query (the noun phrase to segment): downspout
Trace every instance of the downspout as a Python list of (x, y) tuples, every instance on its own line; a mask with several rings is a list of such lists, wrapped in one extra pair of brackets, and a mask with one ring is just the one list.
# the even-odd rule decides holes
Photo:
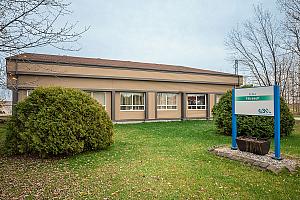
[(210, 104), (210, 94), (206, 94), (206, 120), (209, 120), (210, 118), (211, 105)]

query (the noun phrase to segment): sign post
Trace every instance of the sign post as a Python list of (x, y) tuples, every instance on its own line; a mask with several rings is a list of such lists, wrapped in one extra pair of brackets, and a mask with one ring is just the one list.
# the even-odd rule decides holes
[(232, 91), (232, 144), (231, 149), (235, 150), (239, 149), (237, 147), (236, 139), (237, 135), (237, 124), (235, 110), (235, 88), (233, 88)]
[(281, 160), (280, 151), (280, 89), (278, 85), (275, 85), (274, 88), (274, 108), (275, 112), (274, 119), (274, 130), (275, 134), (274, 138), (275, 148), (275, 154), (274, 158), (280, 160)]
[(237, 122), (236, 115), (248, 115), (269, 116), (274, 117), (274, 136), (275, 150), (275, 154), (274, 159), (281, 159), (280, 152), (280, 92), (278, 84), (273, 86), (267, 87), (243, 88), (235, 89), (233, 87), (232, 94), (232, 149), (237, 149), (236, 139), (237, 135)]

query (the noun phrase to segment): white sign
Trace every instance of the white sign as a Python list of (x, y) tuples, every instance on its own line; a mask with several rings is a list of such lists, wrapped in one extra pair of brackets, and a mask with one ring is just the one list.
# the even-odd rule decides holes
[(270, 116), (274, 116), (274, 88), (275, 87), (271, 86), (270, 87), (266, 87), (248, 88), (235, 89), (235, 114), (245, 115), (249, 115)]

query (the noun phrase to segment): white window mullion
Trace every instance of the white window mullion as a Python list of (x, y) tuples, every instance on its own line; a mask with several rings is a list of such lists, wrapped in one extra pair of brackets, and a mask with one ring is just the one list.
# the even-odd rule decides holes
[(167, 110), (168, 102), (168, 94), (165, 94), (166, 99), (165, 100), (165, 110)]
[[(120, 102), (121, 100), (120, 109), (122, 111), (144, 111), (145, 109), (145, 97), (144, 93), (128, 93), (124, 92), (120, 94)], [(130, 104), (124, 100), (124, 102), (122, 98), (126, 98), (125, 97), (129, 98), (131, 100)], [(138, 101), (134, 102), (134, 96), (136, 96), (136, 100)]]
[(133, 96), (135, 95), (131, 94), (131, 103), (130, 110), (134, 110), (133, 106), (134, 104), (134, 100)]
[[(158, 93), (158, 95), (156, 97), (159, 104), (157, 105), (157, 109), (160, 110), (175, 110), (179, 109), (177, 107), (177, 94), (173, 93)], [(173, 98), (175, 97), (175, 102), (174, 99), (170, 99)], [(164, 100), (164, 102), (161, 101)], [(171, 103), (168, 103), (169, 102)]]
[(29, 96), (32, 92), (34, 90), (26, 90), (26, 95)]
[[(188, 110), (205, 110), (207, 109), (206, 104), (207, 104), (206, 101), (207, 99), (206, 94), (191, 94), (189, 95), (188, 96), (188, 101), (187, 99), (188, 103)], [(195, 99), (195, 104), (189, 104), (192, 100), (189, 100), (189, 96), (190, 97)], [(204, 98), (204, 102), (205, 103), (201, 104), (201, 100), (202, 96)]]

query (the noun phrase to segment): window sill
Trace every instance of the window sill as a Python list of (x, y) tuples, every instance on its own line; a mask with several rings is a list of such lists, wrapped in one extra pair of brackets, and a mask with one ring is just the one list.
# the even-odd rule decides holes
[(156, 109), (159, 111), (177, 111), (179, 109)]
[(122, 112), (144, 112), (146, 110), (119, 110)]

